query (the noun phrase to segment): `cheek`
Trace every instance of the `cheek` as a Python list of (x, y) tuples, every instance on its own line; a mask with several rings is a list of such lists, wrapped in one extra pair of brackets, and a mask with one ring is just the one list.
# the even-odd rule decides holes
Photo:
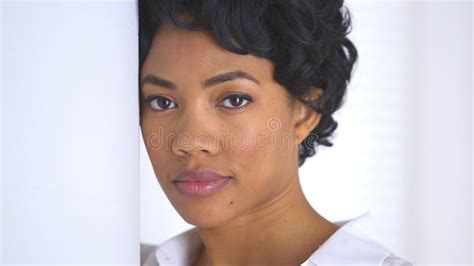
[(294, 155), (293, 153), (296, 141), (296, 135), (292, 134), (291, 133), (290, 129), (281, 122), (283, 120), (272, 117), (265, 120), (253, 126), (249, 125), (246, 129), (233, 130), (239, 132), (236, 136), (236, 144), (233, 149), (230, 150), (231, 154), (231, 161), (238, 163), (241, 162), (245, 162), (245, 168), (252, 167), (267, 169), (273, 169), (278, 164), (285, 160), (287, 160)]
[(235, 167), (237, 167), (237, 176), (239, 184), (246, 188), (241, 190), (245, 194), (241, 199), (252, 200), (247, 204), (258, 205), (271, 199), (285, 187), (288, 181), (286, 178), (288, 171), (288, 164), (291, 153), (285, 145), (281, 145), (281, 140), (287, 131), (282, 126), (273, 128), (266, 125), (266, 123), (260, 123), (260, 127), (251, 127), (241, 131), (238, 137), (240, 146), (232, 150), (227, 154), (229, 161)]
[(165, 144), (163, 140), (164, 135), (163, 132), (162, 128), (155, 126), (149, 122), (142, 122), (142, 135), (145, 146), (152, 162), (155, 161), (156, 158), (159, 154), (159, 150), (161, 150)]
[(147, 121), (143, 121), (141, 126), (143, 140), (147, 151), (147, 153), (155, 173), (158, 179), (166, 175), (158, 170), (167, 169), (161, 166), (163, 165), (170, 165), (170, 160), (177, 159), (179, 160), (179, 158), (174, 158), (168, 155), (172, 152), (171, 147), (171, 141), (173, 137), (173, 134), (167, 131), (156, 123), (152, 123)]

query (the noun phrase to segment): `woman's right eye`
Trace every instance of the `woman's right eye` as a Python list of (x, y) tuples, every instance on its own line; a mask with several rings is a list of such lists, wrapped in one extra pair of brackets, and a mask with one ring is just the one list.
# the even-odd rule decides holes
[[(151, 97), (147, 97), (146, 100), (151, 108), (155, 111), (159, 112), (164, 111), (167, 109), (173, 108), (172, 104), (176, 105), (174, 102), (167, 98), (160, 96), (149, 96)], [(169, 106), (171, 105), (172, 107)]]

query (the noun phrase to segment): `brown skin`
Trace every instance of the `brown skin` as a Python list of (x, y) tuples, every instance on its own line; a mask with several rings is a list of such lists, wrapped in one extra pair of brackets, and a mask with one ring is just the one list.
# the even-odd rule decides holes
[[(147, 58), (142, 68), (141, 80), (150, 73), (175, 84), (176, 89), (168, 89), (161, 85), (142, 83), (142, 132), (146, 147), (159, 183), (172, 204), (185, 221), (196, 226), (204, 244), (194, 265), (300, 265), (327, 239), (337, 230), (338, 226), (326, 220), (313, 209), (304, 196), (299, 182), (298, 169), (298, 145), (319, 122), (320, 114), (298, 100), (290, 101), (288, 92), (273, 79), (273, 66), (270, 61), (250, 55), (239, 55), (226, 51), (217, 44), (209, 32), (181, 30), (169, 25), (163, 25), (155, 35)], [(207, 167), (222, 175), (232, 177), (223, 189), (207, 197), (191, 197), (180, 194), (171, 181), (184, 168)], [(244, 78), (236, 78), (204, 88), (204, 81), (214, 76), (231, 71), (242, 71), (252, 76), (255, 81)], [(146, 102), (144, 98), (159, 95), (170, 101), (159, 101)], [(229, 97), (237, 93), (251, 96), (251, 101), (236, 97)], [(315, 88), (313, 96), (319, 97), (323, 91)], [(186, 134), (189, 138), (178, 140), (181, 134)]]

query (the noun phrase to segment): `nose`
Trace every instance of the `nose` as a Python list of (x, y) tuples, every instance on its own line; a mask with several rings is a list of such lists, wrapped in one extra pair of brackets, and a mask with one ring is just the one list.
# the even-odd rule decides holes
[(175, 154), (181, 157), (189, 155), (197, 155), (202, 154), (208, 156), (215, 156), (218, 152), (218, 145), (217, 140), (209, 135), (199, 135), (195, 136), (186, 132), (176, 136), (176, 137), (172, 144), (172, 149)]
[(175, 136), (172, 142), (172, 149), (173, 153), (180, 157), (191, 156), (214, 156), (218, 154), (220, 149), (218, 139), (216, 136), (217, 130), (209, 120), (205, 122), (193, 115), (187, 119), (183, 119), (182, 123), (177, 122), (176, 126), (181, 127), (180, 133)]

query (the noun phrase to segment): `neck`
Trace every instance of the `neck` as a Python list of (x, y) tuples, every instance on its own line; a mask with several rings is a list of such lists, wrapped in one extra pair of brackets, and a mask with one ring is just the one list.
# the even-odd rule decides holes
[(286, 190), (273, 200), (230, 222), (218, 227), (208, 228), (197, 228), (204, 245), (197, 264), (214, 265), (228, 264), (237, 265), (273, 265), (277, 264), (300, 265), (328, 238), (338, 229), (337, 225), (331, 223), (318, 214), (311, 206), (304, 196), (300, 185), (298, 176), (296, 176)]

